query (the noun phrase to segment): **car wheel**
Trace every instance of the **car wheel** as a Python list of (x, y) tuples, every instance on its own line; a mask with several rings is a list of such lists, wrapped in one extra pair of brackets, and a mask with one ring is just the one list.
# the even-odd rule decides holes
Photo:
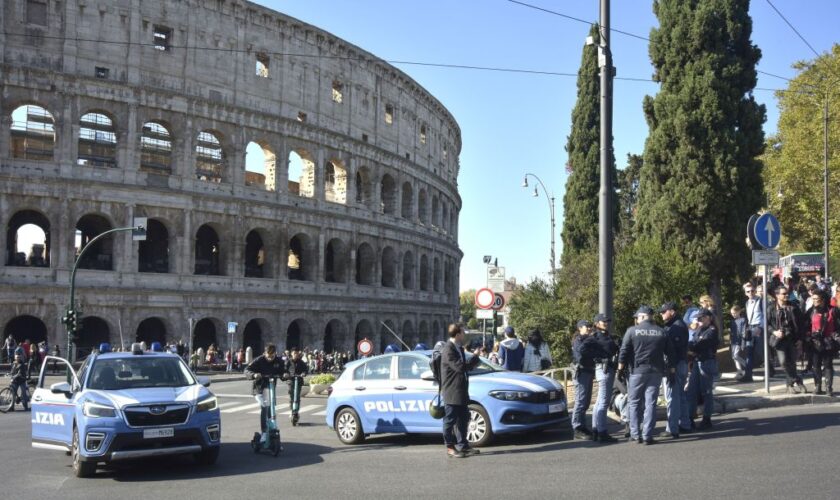
[(358, 444), (364, 441), (365, 436), (358, 414), (351, 408), (347, 407), (340, 410), (335, 419), (335, 427), (336, 433), (340, 441), (345, 444)]
[(490, 420), (486, 411), (483, 407), (477, 404), (469, 404), (469, 419), (467, 429), (467, 439), (470, 445), (477, 447), (486, 446), (492, 441), (494, 436), (491, 425)]
[(220, 452), (220, 446), (215, 446), (204, 450), (194, 455), (195, 460), (198, 464), (207, 466), (215, 464), (219, 456)]
[(96, 471), (96, 462), (87, 462), (83, 461), (80, 451), (80, 442), (78, 430), (75, 426), (73, 432), (72, 448), (73, 470), (76, 477), (81, 478), (85, 478), (94, 475)]

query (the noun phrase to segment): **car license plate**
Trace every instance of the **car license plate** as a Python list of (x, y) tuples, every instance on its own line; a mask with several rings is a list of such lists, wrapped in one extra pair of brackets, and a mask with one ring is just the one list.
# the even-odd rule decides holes
[(559, 413), (563, 411), (563, 405), (561, 404), (552, 404), (548, 406), (549, 413)]
[(145, 429), (143, 432), (143, 439), (150, 439), (170, 437), (174, 437), (174, 428), (160, 428), (158, 429)]

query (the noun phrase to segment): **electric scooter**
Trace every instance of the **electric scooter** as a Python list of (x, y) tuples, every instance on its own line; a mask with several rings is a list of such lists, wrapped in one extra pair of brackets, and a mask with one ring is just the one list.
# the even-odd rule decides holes
[(290, 406), (291, 408), (290, 417), (292, 425), (297, 426), (299, 419), (299, 414), (301, 390), (303, 379), (301, 376), (292, 376), (292, 386)]
[(269, 382), (269, 389), (270, 409), (266, 433), (255, 432), (254, 436), (251, 442), (254, 453), (258, 453), (263, 450), (267, 450), (276, 458), (283, 449), (280, 439), (280, 434), (276, 416), (276, 385), (277, 377), (270, 377)]

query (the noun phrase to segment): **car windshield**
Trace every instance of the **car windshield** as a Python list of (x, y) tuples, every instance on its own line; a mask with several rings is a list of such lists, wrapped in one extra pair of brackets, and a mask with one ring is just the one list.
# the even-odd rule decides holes
[(116, 390), (159, 387), (182, 387), (197, 383), (187, 367), (178, 357), (139, 357), (112, 359), (102, 359), (96, 360), (92, 368), (88, 384), (88, 389), (103, 390)]
[[(500, 371), (506, 371), (499, 366), (493, 364), (488, 360), (484, 358), (479, 358), (479, 363), (474, 369), (469, 372), (469, 375), (477, 375), (490, 373)], [(474, 357), (474, 355), (467, 352), (466, 357), (468, 361)]]

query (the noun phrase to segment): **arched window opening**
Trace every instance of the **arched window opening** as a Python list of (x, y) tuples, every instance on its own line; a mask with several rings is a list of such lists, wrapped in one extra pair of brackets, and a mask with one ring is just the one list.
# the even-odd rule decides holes
[(371, 246), (367, 243), (363, 243), (357, 248), (356, 263), (356, 283), (363, 285), (372, 285), (374, 280), (375, 268), (375, 254)]
[(421, 223), (428, 224), (429, 220), (428, 206), (427, 195), (425, 189), (421, 189), (418, 194), (418, 217)]
[(413, 191), (409, 182), (405, 182), (402, 187), (401, 213), (401, 217), (409, 220), (412, 218), (413, 198)]
[(448, 230), (449, 216), (449, 212), (448, 205), (445, 203), (442, 204), (442, 208), (441, 229), (445, 232), (449, 231)]
[(4, 339), (11, 335), (18, 345), (28, 340), (32, 343), (38, 343), (47, 341), (47, 330), (46, 326), (42, 320), (36, 317), (29, 315), (21, 315), (13, 318), (5, 325), (3, 336)]
[(273, 151), (266, 146), (251, 141), (246, 148), (246, 155), (245, 164), (246, 168), (245, 177), (245, 185), (262, 188), (268, 191), (275, 191), (276, 187), (276, 157)]
[(347, 172), (343, 162), (336, 160), (331, 160), (326, 163), (325, 168), (325, 197), (326, 201), (342, 204), (346, 204), (347, 200)]
[(343, 322), (337, 319), (330, 320), (325, 328), (323, 344), (323, 351), (329, 354), (341, 350), (344, 346), (347, 329)]
[(440, 227), (440, 204), (439, 200), (437, 196), (432, 196), (432, 217), (431, 222), (432, 226), (436, 227)]
[(396, 188), (394, 179), (389, 175), (385, 173), (380, 183), (380, 213), (391, 215), (396, 215)]
[(303, 197), (310, 198), (314, 197), (315, 187), (315, 165), (312, 155), (304, 150), (294, 150), (289, 153), (288, 164), (288, 189), (291, 194)]
[(222, 275), (222, 270), (220, 265), (221, 261), (221, 255), (220, 240), (216, 231), (206, 223), (200, 227), (196, 233), (195, 242), (195, 258), (194, 275)]
[(22, 267), (50, 267), (50, 222), (42, 213), (30, 210), (24, 210), (14, 214), (10, 220), (7, 227), (6, 253), (7, 257), (6, 265)]
[(433, 290), (440, 293), (442, 272), (441, 266), (441, 262), (439, 258), (435, 257), (433, 261)]
[(419, 337), (420, 341), (426, 343), (431, 346), (434, 340), (430, 332), (428, 323), (425, 319), (419, 322)]
[(82, 317), (81, 328), (79, 335), (79, 341), (75, 344), (77, 360), (88, 356), (94, 349), (98, 349), (101, 343), (111, 343), (110, 334), (110, 330), (107, 323), (103, 319), (93, 316)]
[(196, 323), (194, 329), (193, 349), (196, 350), (200, 348), (205, 352), (205, 356), (211, 345), (218, 351), (217, 336), (216, 326), (213, 320), (209, 318), (203, 318)]
[(250, 277), (261, 278), (265, 277), (264, 269), (265, 259), (265, 248), (262, 237), (256, 230), (252, 230), (246, 235), (245, 256), (245, 277)]
[(169, 273), (169, 246), (168, 231), (164, 224), (155, 219), (147, 219), (146, 239), (138, 242), (138, 272), (157, 273)]
[(54, 125), (55, 121), (52, 115), (43, 107), (36, 105), (24, 105), (15, 109), (12, 113), (10, 153), (12, 158), (41, 161), (52, 161), (54, 152), (56, 137)]
[(448, 262), (444, 268), (444, 285), (443, 290), (448, 296), (452, 291), (452, 280), (453, 268), (452, 264)]
[(403, 342), (413, 349), (418, 342), (418, 338), (414, 330), (413, 322), (407, 320), (403, 322), (402, 331), (400, 332)]
[(403, 256), (402, 285), (404, 289), (414, 289), (414, 281), (415, 265), (413, 253), (410, 251), (406, 251)]
[(334, 238), (328, 242), (325, 251), (325, 281), (337, 283), (346, 283), (347, 279), (347, 250), (346, 246), (340, 239)]
[(397, 346), (402, 350), (404, 347), (396, 340), (391, 332), (397, 332), (396, 326), (392, 320), (386, 320), (380, 330), (380, 348), (379, 353), (384, 353), (389, 344), (393, 344)]
[[(373, 328), (368, 320), (362, 320), (357, 323), (355, 330), (353, 348), (356, 349), (360, 341), (364, 339), (373, 340)], [(361, 353), (356, 352), (357, 356)]]
[(296, 319), (288, 326), (286, 334), (286, 350), (298, 349), (299, 350), (309, 346), (305, 343), (309, 340), (310, 334), (310, 327), (309, 323), (302, 319)]
[[(255, 358), (263, 352), (264, 346), (263, 348), (262, 328), (259, 320), (253, 319), (246, 324), (243, 333), (243, 343), (242, 347), (246, 349), (250, 347)], [(238, 346), (232, 346), (234, 349)]]
[(370, 174), (367, 167), (360, 167), (356, 173), (355, 182), (356, 193), (355, 194), (357, 203), (364, 205), (369, 205), (372, 198), (370, 182)]
[(430, 278), (428, 257), (422, 254), (420, 262), (420, 289), (423, 291), (428, 291)]
[[(113, 248), (114, 242), (113, 233), (95, 242), (92, 247), (87, 250), (79, 262), (78, 269), (113, 270)], [(82, 217), (76, 224), (75, 239), (75, 258), (79, 257), (81, 250), (97, 236), (113, 228), (109, 221), (102, 216), (90, 214)]]
[(390, 247), (385, 247), (382, 252), (381, 261), (381, 286), (392, 288), (396, 287), (397, 263), (396, 252)]
[(313, 281), (313, 264), (315, 263), (310, 246), (309, 238), (304, 234), (298, 234), (291, 239), (289, 244), (288, 265), (288, 279), (292, 280)]
[(97, 112), (93, 112), (82, 115), (80, 122), (77, 165), (107, 167), (111, 168), (116, 167), (116, 147), (117, 143), (116, 132), (113, 122), (107, 115)]
[(171, 172), (172, 160), (172, 137), (168, 128), (163, 124), (156, 122), (147, 122), (142, 126), (141, 143), (141, 155), (140, 168), (149, 171), (156, 173), (168, 174)]
[(196, 157), (196, 178), (199, 180), (216, 183), (221, 183), (224, 179), (226, 165), (225, 156), (219, 136), (214, 132), (206, 130), (198, 134), (195, 151)]

